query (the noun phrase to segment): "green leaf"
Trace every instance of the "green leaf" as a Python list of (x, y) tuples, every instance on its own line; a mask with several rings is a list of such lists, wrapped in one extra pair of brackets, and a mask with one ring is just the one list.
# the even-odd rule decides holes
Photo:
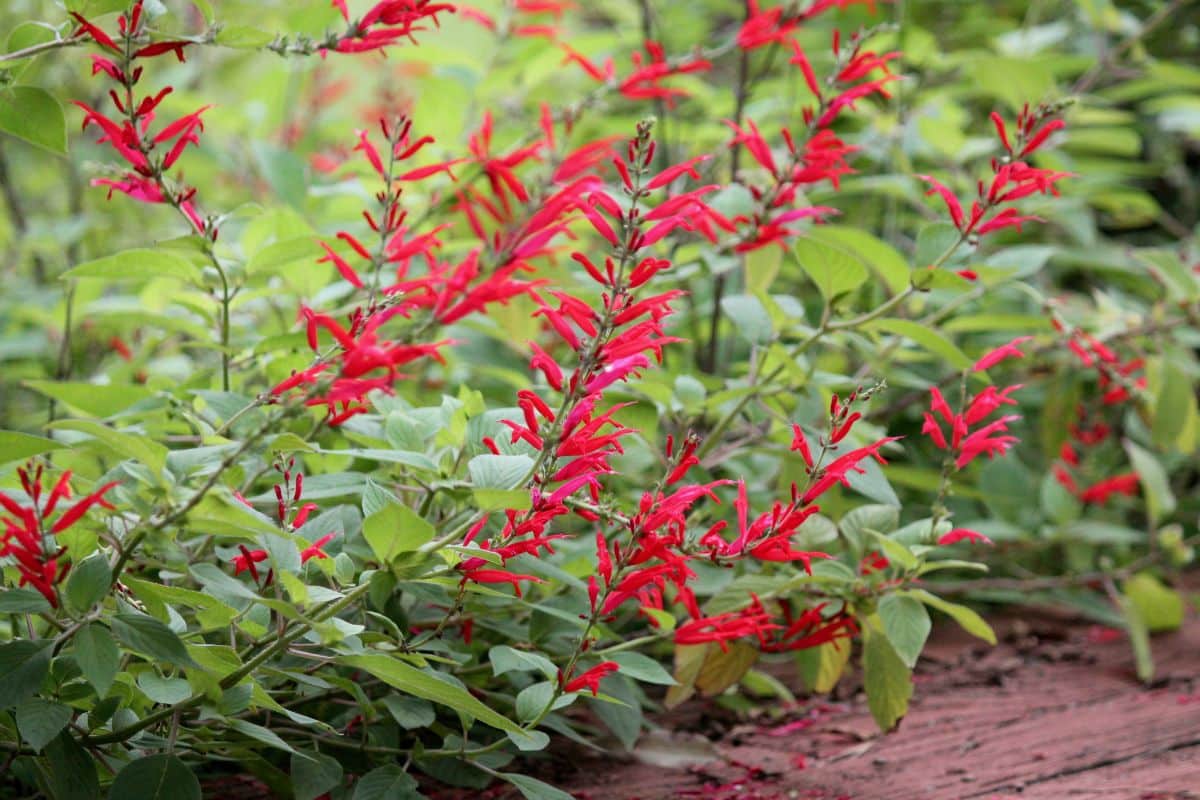
[[(907, 260), (892, 246), (865, 230), (856, 227), (827, 224), (815, 227), (806, 233), (806, 238), (842, 249), (854, 255), (880, 277), (893, 293), (903, 291), (909, 284), (909, 266)], [(778, 248), (761, 248), (767, 250)]]
[(73, 641), (75, 659), (85, 678), (95, 689), (99, 698), (104, 698), (112, 685), (119, 668), (120, 652), (109, 630), (99, 623), (91, 622), (85, 624), (76, 634)]
[(695, 693), (695, 683), (702, 668), (711, 643), (701, 644), (676, 644), (674, 648), (674, 670), (673, 675), (676, 685), (669, 688), (663, 704), (669, 710), (681, 704)]
[(67, 0), (66, 7), (68, 11), (77, 12), (86, 17), (98, 16), (110, 13), (123, 12), (129, 8), (129, 0)]
[(632, 681), (619, 675), (615, 675), (605, 679), (605, 691), (600, 696), (601, 702), (592, 703), (592, 711), (622, 744), (627, 751), (631, 751), (641, 734), (643, 723), (643, 714), (636, 686)]
[(73, 430), (88, 434), (103, 444), (106, 449), (118, 455), (136, 460), (150, 467), (156, 475), (161, 474), (166, 464), (168, 448), (142, 434), (130, 434), (116, 431), (109, 427), (98, 422), (87, 420), (63, 420), (53, 423), (50, 427), (57, 429)]
[(366, 517), (363, 523), (363, 534), (379, 561), (388, 566), (401, 554), (414, 551), (432, 539), (434, 534), (433, 526), (408, 507), (391, 501), (382, 508)]
[(233, 719), (228, 721), (229, 727), (238, 732), (265, 745), (293, 754), (298, 753), (295, 749), (279, 736), (268, 728), (240, 719)]
[(878, 613), (883, 625), (883, 630), (896, 653), (909, 669), (914, 667), (928, 637), (932, 624), (928, 613), (923, 605), (916, 599), (892, 593), (883, 597), (878, 604)]
[(1024, 107), (1055, 99), (1055, 82), (1051, 64), (1051, 56), (1000, 56), (988, 54), (978, 56), (967, 63), (968, 85), (980, 94), (998, 99), (1006, 103), (1012, 111), (1019, 111)]
[[(154, 613), (159, 613), (159, 607), (166, 604), (181, 605), (197, 611), (197, 619), (204, 628), (225, 627), (238, 612), (209, 593), (123, 576), (122, 581)], [(230, 578), (230, 583), (240, 583)]]
[(745, 254), (744, 260), (745, 286), (752, 293), (768, 291), (779, 272), (783, 261), (784, 250), (777, 247), (762, 247)]
[(146, 671), (138, 675), (136, 682), (139, 689), (153, 702), (165, 705), (173, 705), (182, 701), (191, 695), (191, 687), (187, 680), (180, 678), (165, 678), (152, 671)]
[(81, 613), (87, 612), (107, 595), (112, 584), (112, 574), (107, 560), (102, 553), (95, 553), (74, 566), (68, 577), (65, 589), (65, 595), (72, 608)]
[(191, 0), (203, 17), (205, 22), (210, 26), (215, 20), (214, 12), (209, 0)]
[(33, 698), (18, 705), (15, 712), (15, 720), (22, 737), (34, 750), (39, 752), (63, 730), (71, 720), (73, 713), (71, 707), (39, 698)]
[(551, 702), (555, 695), (556, 687), (554, 682), (548, 680), (532, 684), (521, 690), (515, 698), (515, 711), (518, 718), (523, 722), (528, 723), (536, 719)]
[(389, 695), (384, 697), (382, 701), (389, 713), (400, 726), (408, 730), (427, 728), (431, 726), (437, 717), (433, 705), (429, 702), (419, 698), (396, 695)]
[(22, 461), (32, 456), (63, 448), (63, 444), (41, 437), (14, 431), (0, 430), (0, 463)]
[(532, 507), (532, 499), (530, 493), (524, 489), (503, 490), (497, 489), (475, 488), (472, 492), (473, 500), (479, 511), (510, 510), (526, 510)]
[(1126, 438), (1123, 442), (1126, 451), (1143, 487), (1148, 514), (1152, 524), (1156, 525), (1173, 513), (1177, 505), (1176, 499), (1171, 490), (1168, 477), (1165, 470), (1154, 455)]
[(796, 244), (793, 251), (801, 267), (814, 282), (828, 304), (840, 296), (857, 288), (867, 281), (868, 275), (867, 268), (858, 257), (848, 250), (813, 238), (802, 238)]
[(533, 467), (533, 460), (525, 455), (504, 455), (484, 454), (472, 458), (468, 463), (468, 470), (471, 482), (475, 487), (482, 488), (509, 490), (517, 489), (530, 473)]
[(804, 685), (812, 692), (827, 693), (833, 690), (842, 675), (849, 660), (852, 647), (850, 639), (842, 638), (796, 652), (796, 662)]
[(620, 674), (633, 679), (646, 683), (671, 686), (676, 684), (676, 680), (663, 667), (657, 660), (637, 652), (623, 651), (606, 656), (604, 660), (610, 660), (620, 665)]
[(418, 800), (423, 797), (418, 791), (417, 781), (400, 767), (395, 765), (386, 765), (375, 769), (362, 776), (356, 784), (352, 800)]
[(503, 731), (523, 735), (524, 731), (514, 722), (481, 702), (464, 689), (446, 682), (390, 656), (381, 654), (368, 654), (338, 658), (340, 663), (365, 670), (393, 687), (416, 697), (422, 698), (470, 716), (488, 725)]
[(744, 642), (730, 643), (725, 651), (718, 646), (710, 647), (705, 655), (702, 666), (693, 683), (703, 696), (710, 697), (716, 696), (740, 681), (757, 660), (759, 656), (758, 649)]
[(881, 504), (899, 507), (900, 501), (882, 468), (874, 459), (865, 459), (857, 465), (862, 471), (851, 470), (846, 476), (847, 483), (851, 489)]
[(864, 628), (864, 647), (863, 654), (864, 686), (872, 715), (881, 730), (886, 732), (896, 727), (906, 714), (913, 689), (910, 670), (894, 649), (880, 627), (879, 619), (873, 619)]
[(291, 757), (291, 776), (294, 795), (297, 800), (312, 800), (340, 786), (343, 778), (343, 768), (338, 760), (325, 754), (305, 750), (298, 752)]
[(63, 731), (45, 747), (45, 751), (48, 767), (43, 773), (50, 796), (56, 800), (97, 800), (100, 796), (100, 787), (95, 765), (91, 757), (74, 739), (68, 731)]
[(160, 621), (147, 615), (130, 613), (118, 613), (112, 619), (112, 630), (117, 639), (128, 648), (159, 661), (186, 668), (199, 668), (198, 664), (192, 659), (183, 643), (176, 634)]
[(877, 546), (892, 564), (905, 570), (913, 570), (918, 566), (919, 562), (917, 558), (909, 548), (903, 542), (868, 529), (867, 534), (871, 537), (870, 542)]
[(66, 120), (62, 107), (56, 98), (44, 89), (32, 86), (14, 86), (0, 90), (0, 130), (36, 146), (57, 154), (65, 154), (67, 150), (67, 139)]
[(1122, 614), (1135, 658), (1135, 667), (1138, 678), (1145, 683), (1153, 679), (1155, 671), (1155, 665), (1151, 651), (1149, 633), (1147, 626), (1134, 603), (1127, 597), (1118, 595), (1117, 603)]
[(196, 775), (176, 756), (168, 754), (158, 754), (133, 760), (118, 773), (110, 789), (109, 800), (202, 800), (201, 787)]
[(102, 279), (108, 281), (142, 281), (164, 277), (199, 283), (202, 273), (198, 266), (184, 257), (165, 249), (153, 250), (141, 248), (136, 248), (83, 263), (61, 274), (61, 279)]
[(52, 611), (52, 607), (42, 594), (33, 588), (23, 587), (0, 592), (0, 614), (35, 613), (46, 613)]
[(39, 380), (24, 381), (25, 386), (62, 403), (89, 416), (104, 418), (111, 416), (153, 396), (153, 392), (140, 386), (128, 385), (103, 385), (80, 382), (59, 382)]
[(914, 261), (915, 267), (919, 269), (931, 266), (938, 262), (960, 239), (960, 232), (953, 224), (946, 222), (937, 222), (925, 225), (918, 232)]
[[(53, 41), (57, 38), (56, 32), (48, 26), (34, 22), (23, 22), (12, 29), (7, 38), (5, 45), (5, 52), (11, 54), (35, 46)], [(12, 74), (8, 78), (13, 83), (29, 65), (35, 56), (28, 56), (24, 58), (9, 60), (0, 63), (0, 70), (10, 70)]]
[(740, 294), (723, 297), (720, 304), (722, 311), (730, 319), (738, 333), (750, 344), (765, 344), (773, 339), (773, 329), (770, 317), (762, 302), (754, 295)]
[(16, 640), (0, 646), (0, 675), (4, 676), (0, 683), (0, 710), (10, 708), (26, 700), (36, 692), (49, 671), (51, 649), (47, 641)]
[(955, 620), (965, 631), (993, 645), (997, 643), (996, 636), (990, 625), (978, 614), (968, 607), (947, 601), (923, 589), (909, 589), (897, 593), (914, 598), (925, 604), (946, 614)]
[(526, 800), (576, 800), (573, 796), (537, 779), (524, 775), (513, 773), (500, 773), (500, 777), (507, 781), (517, 788)]
[(1123, 587), (1123, 593), (1132, 604), (1148, 631), (1154, 633), (1175, 630), (1181, 626), (1184, 618), (1184, 604), (1183, 599), (1178, 592), (1162, 583), (1151, 572), (1141, 572), (1126, 580)]
[(1154, 444), (1161, 448), (1178, 448), (1180, 439), (1197, 413), (1197, 401), (1193, 384), (1186, 373), (1177, 364), (1165, 359), (1156, 370), (1156, 394), (1151, 427)]
[(547, 679), (554, 678), (557, 672), (557, 668), (552, 661), (539, 653), (523, 651), (504, 645), (499, 645), (491, 648), (488, 653), (488, 660), (491, 664), (494, 676), (498, 676), (511, 671), (540, 671)]
[(866, 327), (872, 330), (877, 330), (901, 336), (908, 339), (957, 370), (967, 369), (974, 363), (963, 352), (941, 333), (914, 321), (894, 318), (885, 318), (870, 322)]

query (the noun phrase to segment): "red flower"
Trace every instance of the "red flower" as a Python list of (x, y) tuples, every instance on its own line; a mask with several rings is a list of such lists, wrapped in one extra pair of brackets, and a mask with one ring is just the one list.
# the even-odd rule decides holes
[(1104, 479), (1088, 487), (1079, 494), (1079, 499), (1085, 503), (1100, 504), (1106, 503), (1112, 495), (1117, 494), (1132, 496), (1136, 494), (1139, 486), (1139, 476), (1135, 473), (1127, 473)]
[(611, 661), (605, 661), (593, 667), (566, 683), (562, 690), (566, 693), (577, 692), (587, 688), (594, 696), (598, 695), (599, 682), (609, 675), (619, 671), (619, 664)]
[[(955, 466), (960, 470), (981, 454), (987, 454), (990, 458), (1004, 453), (1019, 440), (1008, 434), (1007, 424), (1021, 417), (1014, 415), (1007, 415), (973, 431), (971, 427), (982, 421), (1003, 405), (1016, 405), (1009, 395), (1022, 387), (1014, 384), (1002, 390), (989, 387), (971, 399), (965, 411), (955, 415), (936, 386), (931, 387), (931, 412), (925, 413), (922, 432), (930, 436), (937, 448), (956, 452)], [(948, 441), (934, 413), (950, 424), (951, 437)]]
[(55, 536), (75, 524), (95, 505), (113, 509), (103, 496), (119, 483), (109, 482), (73, 504), (55, 520), (50, 520), (61, 501), (71, 497), (69, 482), (72, 472), (64, 472), (43, 501), (43, 467), (39, 465), (35, 470), (29, 466), (18, 468), (18, 475), (26, 495), (32, 503), (25, 506), (0, 491), (0, 509), (13, 516), (0, 515), (3, 531), (0, 537), (0, 557), (10, 556), (15, 559), (22, 586), (31, 585), (41, 593), (53, 607), (58, 605), (56, 587), (66, 576), (69, 565), (61, 560), (66, 553), (66, 548), (56, 544)]
[(975, 531), (963, 528), (957, 528), (948, 532), (937, 539), (938, 546), (946, 546), (954, 544), (964, 540), (973, 543), (992, 544), (992, 541), (984, 535)]
[(512, 586), (517, 597), (523, 597), (520, 584), (523, 581), (535, 583), (543, 583), (542, 579), (532, 575), (514, 573), (501, 569), (475, 568), (462, 570), (462, 583), (469, 581), (477, 583), (507, 583)]
[[(374, 6), (338, 40), (335, 49), (342, 53), (357, 53), (378, 50), (393, 44), (402, 39), (414, 40), (414, 34), (426, 29), (418, 23), (429, 19), (436, 27), (438, 23), (437, 14), (454, 13), (455, 6), (445, 3), (436, 3), (431, 0), (382, 0)], [(344, 0), (333, 0), (333, 4), (341, 13), (344, 19), (349, 23), (349, 15)]]

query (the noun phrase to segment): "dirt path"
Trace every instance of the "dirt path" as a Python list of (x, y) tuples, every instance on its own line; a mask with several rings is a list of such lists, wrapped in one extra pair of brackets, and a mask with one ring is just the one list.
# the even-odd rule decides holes
[[(1002, 643), (996, 648), (981, 647), (949, 630), (938, 631), (917, 671), (915, 700), (898, 733), (879, 737), (860, 693), (844, 702), (807, 704), (781, 720), (732, 726), (709, 736), (718, 758), (707, 764), (681, 768), (579, 753), (556, 759), (554, 780), (583, 800), (621, 800), (699, 797), (720, 800), (769, 800), (789, 798), (820, 800), (966, 800), (970, 798), (1040, 800), (1083, 798), (1145, 800), (1200, 800), (1200, 620), (1193, 616), (1183, 630), (1153, 639), (1158, 678), (1149, 688), (1136, 683), (1129, 647), (1121, 635), (1084, 625), (1053, 622), (999, 621)], [(691, 730), (710, 728), (697, 702), (672, 724)], [(682, 734), (657, 749), (688, 749)]]

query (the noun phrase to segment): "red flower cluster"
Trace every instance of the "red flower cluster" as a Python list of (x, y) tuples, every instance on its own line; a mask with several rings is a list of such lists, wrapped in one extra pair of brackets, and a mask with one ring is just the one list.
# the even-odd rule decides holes
[(127, 164), (129, 171), (119, 179), (99, 178), (92, 181), (93, 185), (108, 186), (110, 197), (114, 190), (146, 203), (166, 203), (178, 208), (197, 232), (215, 238), (216, 230), (209, 230), (193, 204), (194, 188), (168, 186), (164, 177), (189, 145), (198, 145), (203, 125), (201, 117), (208, 105), (172, 122), (151, 133), (157, 107), (174, 90), (171, 85), (138, 101), (133, 90), (143, 75), (143, 67), (133, 65), (138, 60), (172, 53), (182, 62), (187, 41), (163, 41), (136, 48), (132, 42), (145, 34), (142, 0), (136, 0), (129, 13), (118, 16), (118, 38), (123, 40), (121, 46), (107, 33), (76, 13), (71, 14), (81, 26), (80, 33), (84, 33), (103, 49), (116, 54), (116, 60), (103, 55), (92, 55), (93, 74), (104, 73), (120, 86), (122, 91), (110, 90), (109, 96), (124, 118), (119, 121), (110, 118), (80, 101), (72, 101), (85, 112), (83, 128), (95, 124), (103, 133), (100, 142), (107, 142)]
[[(792, 451), (799, 452), (810, 475), (805, 489), (792, 484), (790, 503), (775, 502), (772, 509), (750, 522), (744, 482), (739, 482), (738, 497), (734, 504), (738, 517), (738, 535), (731, 543), (719, 535), (726, 525), (720, 522), (699, 538), (701, 552), (714, 560), (750, 557), (763, 561), (799, 561), (809, 573), (812, 559), (830, 557), (825, 553), (794, 550), (790, 540), (803, 522), (820, 509), (814, 502), (837, 484), (848, 485), (849, 474), (865, 472), (860, 463), (869, 458), (886, 463), (879, 450), (900, 437), (885, 437), (869, 445), (848, 451), (826, 464), (822, 463), (825, 453), (837, 450), (839, 445), (851, 432), (862, 413), (850, 411), (859, 396), (855, 391), (844, 405), (835, 394), (830, 405), (830, 432), (828, 437), (820, 437), (821, 457), (815, 460), (805, 434), (799, 425), (793, 426)], [(823, 605), (808, 609), (796, 618), (787, 602), (782, 604), (783, 621), (778, 623), (753, 594), (751, 605), (739, 611), (704, 618), (693, 610), (693, 619), (676, 630), (676, 642), (682, 644), (721, 643), (748, 636), (757, 637), (761, 649), (771, 652), (811, 647), (854, 633), (854, 622), (844, 609), (826, 616)]]
[[(1076, 410), (1076, 420), (1069, 426), (1070, 438), (1061, 447), (1058, 461), (1052, 469), (1057, 482), (1084, 503), (1102, 505), (1115, 495), (1133, 496), (1138, 492), (1139, 476), (1132, 471), (1102, 478), (1089, 484), (1081, 484), (1079, 479), (1083, 471), (1082, 455), (1095, 450), (1113, 437), (1112, 427), (1105, 421), (1105, 409), (1119, 407), (1130, 401), (1136, 392), (1143, 390), (1147, 384), (1146, 376), (1139, 374), (1145, 364), (1142, 358), (1123, 360), (1115, 350), (1077, 327), (1071, 331), (1066, 344), (1083, 365), (1095, 371), (1100, 392), (1098, 408), (1089, 409), (1088, 404), (1080, 403)], [(1064, 325), (1056, 319), (1052, 321), (1059, 332), (1064, 331)]]
[[(662, 322), (679, 292), (673, 291), (638, 299), (635, 291), (670, 264), (637, 252), (653, 243), (642, 231), (644, 221), (667, 226), (687, 224), (681, 217), (691, 206), (668, 199), (644, 215), (637, 205), (692, 166), (671, 167), (644, 182), (640, 181), (654, 156), (647, 126), (629, 143), (625, 163), (616, 162), (634, 205), (625, 211), (594, 179), (579, 179), (594, 188), (575, 205), (615, 251), (602, 270), (581, 252), (572, 256), (603, 290), (599, 310), (577, 297), (558, 290), (534, 294), (539, 306), (537, 313), (579, 362), (568, 378), (552, 355), (534, 342), (531, 367), (540, 371), (552, 388), (565, 394), (556, 412), (536, 391), (524, 390), (517, 394), (524, 419), (502, 422), (510, 431), (510, 444), (522, 441), (541, 454), (531, 484), (532, 506), (527, 512), (510, 511), (499, 535), (481, 546), (504, 557), (550, 549), (553, 538), (543, 534), (552, 519), (572, 512), (570, 505), (575, 495), (587, 486), (594, 501), (599, 497), (600, 477), (612, 471), (608, 459), (623, 451), (619, 440), (633, 432), (613, 419), (620, 406), (598, 410), (605, 390), (650, 364), (650, 355), (660, 359), (663, 346), (676, 340), (663, 334)], [(468, 559), (458, 566), (465, 580), (478, 580), (483, 559)], [(593, 521), (596, 513), (577, 507), (575, 513)], [(495, 454), (501, 453), (497, 444), (488, 437), (483, 442)], [(487, 570), (488, 581), (502, 580), (498, 570)], [(482, 531), (483, 522), (467, 534), (470, 542)]]
[(805, 14), (784, 19), (782, 6), (763, 13), (752, 3), (752, 14), (739, 33), (738, 42), (743, 49), (753, 49), (772, 42), (783, 44), (793, 52), (791, 63), (799, 68), (818, 105), (803, 108), (806, 138), (798, 144), (792, 131), (783, 127), (779, 133), (786, 147), (786, 160), (782, 164), (751, 118), (743, 126), (727, 120), (735, 135), (729, 146), (742, 146), (772, 178), (766, 186), (747, 185), (757, 205), (753, 217), (735, 220), (747, 224), (733, 250), (745, 252), (796, 236), (797, 231), (788, 225), (806, 219), (822, 221), (837, 210), (821, 206), (791, 207), (805, 187), (828, 181), (836, 188), (842, 175), (853, 173), (845, 159), (858, 148), (846, 145), (831, 129), (841, 112), (867, 96), (890, 97), (885, 85), (898, 78), (887, 65), (900, 55), (896, 52), (881, 54), (863, 49), (861, 37), (856, 33), (845, 48), (835, 32), (833, 50), (837, 68), (823, 91), (803, 50), (792, 34), (800, 21), (833, 5), (825, 2)]
[[(977, 198), (972, 202), (971, 211), (967, 214), (957, 196), (944, 184), (929, 175), (916, 176), (932, 185), (927, 194), (939, 194), (946, 206), (954, 224), (964, 237), (971, 235), (979, 236), (1013, 226), (1019, 231), (1025, 222), (1042, 220), (1034, 215), (1023, 215), (1011, 204), (1034, 194), (1058, 194), (1055, 183), (1072, 175), (1068, 173), (1035, 167), (1023, 160), (1044, 145), (1052, 133), (1065, 125), (1061, 120), (1045, 121), (1052, 111), (1041, 107), (1032, 111), (1027, 106), (1017, 118), (1015, 145), (1010, 139), (1003, 120), (996, 112), (991, 115), (1006, 155), (991, 161), (992, 178), (987, 187), (983, 181), (977, 183)], [(961, 273), (969, 279), (974, 279), (974, 274)]]
[(736, 41), (738, 47), (744, 50), (752, 50), (772, 44), (786, 45), (790, 46), (793, 42), (791, 35), (799, 26), (801, 22), (811, 19), (835, 7), (841, 9), (860, 3), (867, 5), (872, 14), (875, 10), (875, 0), (817, 0), (807, 4), (804, 11), (797, 10), (794, 5), (782, 5), (763, 10), (757, 0), (747, 0), (747, 17), (738, 33)]
[[(368, 226), (380, 241), (374, 253), (352, 232), (340, 231), (336, 236), (348, 250), (345, 257), (327, 241), (322, 244), (326, 254), (319, 261), (331, 263), (353, 287), (369, 292), (369, 305), (354, 309), (345, 327), (326, 315), (302, 307), (309, 345), (315, 353), (320, 353), (320, 329), (334, 338), (335, 350), (317, 357), (312, 365), (275, 385), (271, 394), (278, 396), (304, 386), (308, 405), (328, 405), (332, 426), (367, 410), (365, 398), (370, 391), (391, 392), (401, 366), (422, 357), (439, 358), (438, 350), (448, 342), (426, 343), (388, 336), (384, 329), (390, 323), (410, 319), (416, 312), (427, 311), (431, 322), (447, 325), (533, 289), (533, 283), (516, 279), (516, 274), (533, 269), (528, 261), (543, 252), (536, 243), (563, 230), (558, 214), (530, 222), (505, 260), (485, 272), (480, 263), (481, 249), (474, 249), (456, 263), (438, 261), (440, 227), (426, 233), (411, 236), (401, 202), (404, 184), (426, 180), (441, 173), (449, 174), (454, 161), (399, 168), (399, 164), (418, 155), (433, 139), (427, 136), (412, 140), (410, 122), (404, 118), (394, 124), (380, 123), (387, 146), (387, 161), (365, 132), (360, 131), (356, 148), (385, 186), (376, 196), (380, 212), (363, 211)], [(370, 289), (362, 276), (363, 270), (371, 272)], [(392, 275), (384, 277), (386, 267), (393, 269)]]
[[(341, 53), (358, 53), (379, 50), (404, 40), (415, 41), (414, 34), (426, 29), (418, 23), (429, 19), (436, 27), (438, 23), (437, 14), (455, 12), (455, 6), (447, 3), (438, 3), (431, 0), (380, 0), (363, 17), (350, 25), (347, 33), (338, 38), (334, 49)], [(351, 22), (345, 0), (332, 0), (332, 4), (341, 14), (346, 22)]]
[(694, 620), (680, 625), (676, 630), (675, 643), (684, 645), (717, 642), (724, 650), (729, 641), (752, 637), (757, 639), (759, 648), (764, 652), (785, 652), (811, 648), (853, 635), (858, 629), (853, 617), (844, 608), (829, 614), (825, 613), (826, 604), (822, 603), (796, 614), (788, 600), (778, 600), (782, 616), (779, 622), (768, 612), (757, 595), (751, 594), (751, 605), (737, 611)]
[[(274, 484), (274, 491), (277, 501), (277, 519), (282, 530), (292, 532), (303, 526), (312, 512), (319, 507), (314, 503), (305, 503), (296, 508), (303, 496), (303, 473), (293, 472), (295, 459), (291, 459), (285, 469), (281, 464), (274, 465), (283, 475), (283, 484)], [(236, 575), (249, 570), (254, 581), (264, 587), (273, 583), (274, 571), (272, 567), (262, 580), (256, 565), (268, 559), (269, 555), (265, 549), (250, 549), (239, 544), (240, 554), (232, 559)], [(333, 532), (318, 539), (300, 552), (302, 564), (314, 558), (323, 559), (328, 557), (322, 548), (337, 536)], [(252, 505), (238, 493), (237, 498), (248, 506)], [(293, 516), (288, 520), (289, 514)]]
[(411, 345), (400, 342), (381, 341), (378, 331), (381, 326), (405, 310), (399, 306), (367, 316), (358, 308), (351, 316), (349, 329), (344, 328), (331, 318), (302, 306), (301, 313), (306, 322), (307, 340), (314, 353), (319, 350), (319, 329), (323, 328), (332, 336), (337, 347), (331, 357), (318, 357), (313, 366), (295, 373), (272, 388), (272, 395), (278, 396), (302, 385), (307, 388), (306, 405), (328, 405), (330, 426), (338, 426), (353, 416), (367, 411), (366, 396), (370, 391), (391, 392), (394, 382), (402, 376), (397, 367), (419, 358), (429, 356), (439, 359), (438, 350), (445, 342)]
[(635, 69), (624, 78), (617, 79), (615, 66), (611, 58), (606, 60), (602, 68), (569, 45), (559, 43), (566, 55), (563, 63), (576, 63), (592, 78), (602, 84), (614, 84), (622, 95), (633, 100), (659, 99), (671, 108), (676, 98), (687, 97), (687, 92), (676, 87), (664, 86), (662, 82), (673, 76), (709, 71), (713, 65), (707, 60), (698, 56), (690, 56), (672, 61), (668, 60), (660, 43), (648, 39), (643, 45), (646, 54), (635, 52), (630, 56)]
[(566, 11), (577, 8), (576, 4), (559, 0), (513, 0), (506, 10), (510, 16), (502, 24), (498, 24), (495, 18), (480, 9), (459, 5), (458, 14), (462, 17), (471, 19), (490, 31), (522, 38), (539, 37), (555, 40), (561, 35), (559, 28), (544, 18), (548, 16), (556, 23), (560, 21)]
[(71, 527), (94, 505), (114, 509), (103, 496), (119, 483), (107, 483), (73, 504), (52, 521), (52, 517), (62, 501), (71, 499), (70, 471), (65, 471), (47, 494), (43, 489), (44, 467), (28, 465), (17, 470), (22, 487), (31, 504), (24, 506), (0, 491), (0, 505), (11, 517), (0, 515), (4, 527), (0, 549), (0, 557), (12, 556), (21, 575), (21, 585), (31, 585), (41, 593), (53, 607), (59, 606), (56, 587), (65, 577), (71, 565), (62, 560), (67, 548), (56, 544), (55, 536)]
[[(931, 386), (931, 410), (924, 414), (924, 424), (922, 429), (939, 449), (948, 450), (954, 456), (956, 468), (961, 470), (980, 455), (985, 454), (992, 458), (1005, 453), (1019, 440), (1008, 434), (1008, 423), (1021, 418), (1017, 415), (1005, 415), (972, 430), (1004, 405), (1017, 405), (1010, 395), (1023, 387), (1020, 383), (1000, 389), (990, 385), (971, 398), (961, 413), (953, 413), (937, 386)], [(1017, 346), (1032, 337), (1020, 337), (987, 353), (974, 364), (972, 371), (983, 371), (1009, 358), (1024, 356)], [(949, 425), (950, 435), (948, 440), (941, 423)]]

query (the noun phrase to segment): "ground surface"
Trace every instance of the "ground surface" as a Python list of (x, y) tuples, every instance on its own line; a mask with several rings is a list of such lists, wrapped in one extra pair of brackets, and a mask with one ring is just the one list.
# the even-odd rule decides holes
[[(879, 736), (860, 693), (836, 702), (803, 704), (786, 717), (730, 724), (698, 701), (663, 722), (693, 733), (665, 732), (649, 745), (654, 763), (574, 752), (562, 754), (547, 766), (547, 777), (584, 800), (656, 800), (664, 798), (863, 800), (966, 800), (970, 798), (1038, 800), (1200, 800), (1200, 620), (1193, 616), (1183, 630), (1154, 638), (1157, 677), (1148, 688), (1136, 682), (1129, 646), (1120, 633), (1038, 615), (1037, 620), (1003, 619), (996, 621), (1002, 644), (990, 649), (947, 629), (937, 631), (917, 672), (914, 703), (897, 733)], [(668, 766), (668, 755), (699, 762), (707, 753), (717, 756), (710, 763)], [(708, 741), (695, 740), (699, 729)]]

